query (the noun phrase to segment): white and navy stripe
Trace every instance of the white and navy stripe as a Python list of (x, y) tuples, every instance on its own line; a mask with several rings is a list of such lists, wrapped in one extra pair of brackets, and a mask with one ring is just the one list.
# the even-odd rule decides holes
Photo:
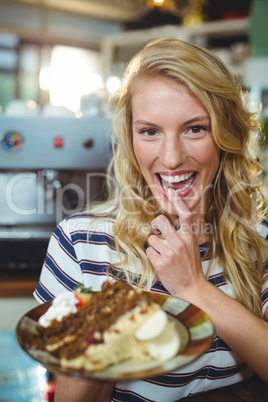
[[(92, 221), (93, 216), (89, 214), (77, 214), (62, 221), (55, 230), (51, 237), (47, 253), (41, 274), (39, 283), (34, 293), (37, 300), (43, 302), (52, 299), (64, 291), (68, 290), (72, 291), (79, 283), (94, 290), (100, 290), (102, 284), (107, 278), (106, 270), (111, 265), (109, 272), (110, 277), (117, 277), (120, 271), (117, 267), (119, 260), (115, 247), (113, 236), (112, 223), (101, 219)], [(194, 395), (216, 388), (233, 384), (249, 377), (251, 372), (237, 354), (219, 337), (215, 334), (212, 344), (205, 354), (190, 364), (174, 372), (148, 379), (127, 382), (117, 383), (112, 398), (112, 402), (154, 402), (171, 402), (187, 396)], [(222, 267), (215, 265), (208, 279), (212, 283), (226, 293), (232, 296), (232, 292), (224, 277)], [(202, 266), (205, 274), (207, 272), (209, 261), (205, 256), (209, 244), (205, 243), (200, 246), (200, 253), (203, 258)], [(268, 305), (268, 280), (263, 286), (261, 297), (263, 312)], [(258, 227), (258, 233), (265, 238), (268, 238), (268, 221), (263, 221)], [(156, 282), (152, 288), (152, 292), (169, 294), (160, 282)], [(268, 264), (266, 263), (263, 271), (264, 275), (268, 273)]]

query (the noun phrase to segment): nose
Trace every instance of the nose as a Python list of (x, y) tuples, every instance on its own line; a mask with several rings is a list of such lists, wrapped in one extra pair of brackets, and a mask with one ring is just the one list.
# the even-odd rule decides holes
[(185, 148), (183, 142), (179, 137), (180, 136), (172, 136), (171, 138), (166, 136), (163, 140), (161, 145), (160, 158), (161, 163), (167, 168), (170, 169), (174, 169), (178, 167), (184, 163), (186, 157)]

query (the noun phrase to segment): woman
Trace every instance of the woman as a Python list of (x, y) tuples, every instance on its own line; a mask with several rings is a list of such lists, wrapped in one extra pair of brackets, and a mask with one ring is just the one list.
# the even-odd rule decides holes
[(175, 401), (187, 396), (239, 382), (250, 377), (253, 371), (268, 382), (268, 284), (266, 263), (267, 253), (267, 222), (262, 218), (263, 200), (260, 189), (260, 166), (254, 150), (254, 137), (259, 129), (255, 114), (249, 112), (243, 104), (238, 80), (216, 56), (207, 50), (178, 40), (160, 39), (148, 44), (132, 61), (127, 68), (121, 89), (115, 96), (116, 106), (114, 117), (114, 157), (108, 171), (109, 201), (101, 207), (103, 213), (81, 214), (67, 218), (56, 229), (51, 239), (46, 259), (35, 295), (39, 301), (44, 301), (81, 283), (98, 291), (106, 277), (106, 268), (110, 277), (124, 276), (129, 282), (152, 292), (167, 293), (196, 305), (212, 318), (216, 332), (211, 348), (195, 362), (174, 372), (157, 378), (112, 384), (100, 384), (59, 377), (55, 401)]

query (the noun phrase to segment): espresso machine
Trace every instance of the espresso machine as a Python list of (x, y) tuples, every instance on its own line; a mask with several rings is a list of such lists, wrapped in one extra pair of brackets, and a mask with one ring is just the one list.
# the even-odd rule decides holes
[(55, 227), (64, 217), (80, 211), (93, 202), (105, 199), (107, 194), (105, 188), (106, 172), (111, 156), (111, 119), (107, 117), (51, 117), (39, 115), (33, 116), (10, 116), (2, 114), (0, 118), (0, 269), (25, 269), (29, 270), (41, 269), (50, 236)]

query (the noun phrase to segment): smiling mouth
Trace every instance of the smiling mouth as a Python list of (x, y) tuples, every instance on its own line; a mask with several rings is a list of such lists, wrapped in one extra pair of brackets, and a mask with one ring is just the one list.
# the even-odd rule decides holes
[(187, 173), (187, 174), (171, 176), (172, 175), (167, 175), (157, 174), (158, 179), (162, 187), (165, 191), (170, 188), (174, 189), (175, 191), (179, 193), (186, 190), (190, 187), (193, 182), (195, 178), (197, 173), (195, 172), (191, 172), (193, 173)]

